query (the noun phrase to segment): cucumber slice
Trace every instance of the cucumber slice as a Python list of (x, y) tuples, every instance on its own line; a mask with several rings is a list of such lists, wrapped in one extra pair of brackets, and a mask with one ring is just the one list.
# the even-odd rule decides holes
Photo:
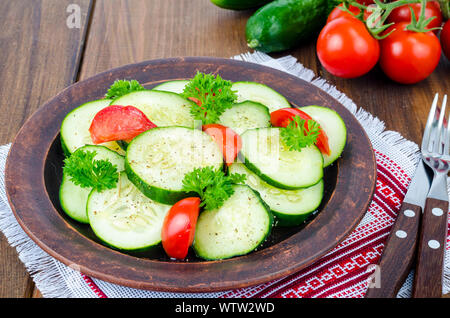
[(247, 168), (256, 174), (267, 183), (275, 187), (283, 189), (291, 190), (310, 187), (319, 182), (323, 176), (323, 158), (321, 153), (316, 146), (305, 147), (300, 151), (290, 151), (284, 144), (281, 139), (280, 134), (281, 128), (260, 128), (256, 129), (248, 130), (241, 135), (242, 143), (242, 148), (240, 154), (240, 158)]
[(344, 149), (346, 144), (347, 134), (347, 130), (344, 122), (337, 112), (329, 108), (318, 106), (313, 105), (311, 106), (301, 107), (300, 109), (310, 115), (314, 120), (318, 122), (327, 135), (330, 149), (331, 153), (330, 156), (324, 154), (324, 167), (328, 166), (337, 160), (341, 155)]
[(128, 145), (125, 166), (129, 179), (146, 195), (155, 201), (167, 204), (173, 204), (184, 198), (193, 195), (182, 191), (182, 181), (185, 175), (196, 168), (211, 167), (220, 170), (223, 166), (223, 158), (221, 150), (211, 136), (199, 130), (182, 127), (158, 127), (143, 133), (137, 137)]
[[(90, 188), (83, 188), (74, 184), (66, 174), (63, 174), (62, 182), (60, 187), (59, 196), (60, 203), (62, 208), (67, 215), (73, 219), (81, 223), (89, 223), (89, 221), (86, 210), (86, 206), (89, 195), (92, 189)], [(124, 157), (109, 149), (103, 146), (96, 146), (88, 145), (77, 149), (77, 151), (85, 151), (96, 152), (95, 160), (109, 160), (112, 164), (117, 166), (119, 172), (124, 170)]]
[(290, 103), (288, 102), (286, 98), (271, 88), (266, 85), (260, 83), (254, 82), (235, 82), (232, 86), (232, 90), (236, 91), (238, 98), (237, 102), (242, 102), (247, 100), (257, 102), (262, 104), (268, 107), (270, 112), (283, 108), (291, 107)]
[(171, 206), (157, 203), (143, 195), (128, 179), (126, 173), (121, 173), (119, 182), (117, 188), (103, 191), (103, 192), (92, 191), (88, 198), (87, 207), (87, 211), (91, 227), (95, 234), (99, 238), (108, 245), (121, 250), (144, 250), (161, 242), (161, 230), (164, 218)]
[(190, 111), (192, 103), (179, 95), (174, 93), (155, 90), (144, 90), (127, 94), (112, 101), (110, 105), (120, 105), (124, 106), (131, 105), (141, 110), (148, 118), (151, 121), (159, 127), (174, 126), (194, 127), (194, 118), (191, 114)]
[(173, 80), (175, 81), (170, 81), (160, 84), (153, 88), (153, 90), (157, 90), (162, 91), (171, 92), (175, 93), (180, 94), (183, 92), (185, 87), (189, 82), (188, 80)]
[(267, 107), (259, 103), (248, 101), (243, 102), (235, 104), (224, 112), (219, 119), (219, 123), (230, 128), (240, 135), (245, 131), (249, 129), (269, 127), (271, 126), (269, 109)]
[(286, 190), (277, 188), (270, 185), (265, 182), (247, 168), (241, 163), (233, 163), (229, 168), (229, 173), (237, 173), (246, 175), (245, 184), (259, 193), (262, 199), (270, 208), (277, 221), (276, 226), (294, 226), (300, 224), (320, 206), (323, 197), (324, 185), (323, 179), (315, 185), (308, 188), (297, 190)]
[[(110, 105), (111, 100), (105, 99), (94, 101), (82, 105), (71, 111), (64, 119), (61, 126), (60, 136), (62, 147), (66, 155), (69, 155), (79, 148), (84, 146), (93, 144), (89, 130), (91, 124), (93, 119), (98, 112)], [(123, 155), (124, 153), (116, 142), (110, 142), (101, 144), (106, 147)]]
[(270, 212), (260, 198), (258, 194), (249, 187), (242, 185), (233, 186), (235, 192), (219, 209), (203, 211), (200, 215), (197, 223), (193, 247), (197, 255), (203, 259), (212, 260), (223, 259), (246, 254), (254, 250), (263, 243), (267, 236), (270, 234), (273, 222), (273, 217)]

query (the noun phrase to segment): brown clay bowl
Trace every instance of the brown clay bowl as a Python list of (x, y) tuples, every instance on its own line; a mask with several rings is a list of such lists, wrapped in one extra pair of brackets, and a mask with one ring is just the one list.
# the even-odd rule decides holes
[[(85, 274), (112, 283), (140, 289), (180, 292), (208, 292), (245, 287), (284, 277), (308, 266), (339, 244), (357, 225), (365, 213), (371, 201), (376, 181), (376, 162), (369, 138), (355, 117), (341, 104), (325, 92), (307, 82), (280, 71), (260, 65), (227, 59), (197, 57), (154, 60), (125, 66), (105, 72), (70, 86), (37, 110), (20, 130), (13, 143), (7, 160), (6, 171), (6, 184), (9, 201), (16, 218), (26, 233), (46, 252), (66, 265), (76, 266)], [(81, 225), (66, 216), (59, 205), (58, 194), (61, 179), (63, 154), (59, 140), (60, 125), (66, 114), (76, 107), (86, 102), (102, 98), (110, 85), (117, 79), (136, 79), (149, 88), (168, 80), (192, 78), (198, 70), (207, 73), (219, 73), (223, 78), (233, 81), (253, 81), (267, 84), (285, 96), (294, 106), (319, 105), (330, 107), (339, 113), (345, 122), (348, 132), (347, 144), (341, 158), (325, 172), (326, 191), (323, 202), (317, 213), (302, 226), (289, 228), (275, 228), (268, 240), (260, 249), (247, 255), (219, 261), (203, 261), (190, 254), (187, 261), (181, 262), (170, 261), (164, 255), (162, 248), (156, 248), (149, 252), (131, 255), (112, 249), (101, 244), (88, 225)]]

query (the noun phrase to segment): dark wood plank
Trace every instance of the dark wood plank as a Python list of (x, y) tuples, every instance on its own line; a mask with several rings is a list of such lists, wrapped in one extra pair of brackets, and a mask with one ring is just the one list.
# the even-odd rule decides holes
[(239, 12), (221, 9), (215, 6), (208, 0), (130, 0), (97, 0), (92, 21), (81, 71), (80, 80), (105, 70), (127, 64), (152, 59), (183, 56), (205, 56), (228, 57), (248, 51), (244, 35), (246, 22), (252, 11)]
[[(15, 0), (15, 1), (0, 1), (0, 54), (1, 58), (0, 65), (0, 94), (2, 98), (0, 102), (0, 144), (11, 142), (19, 129), (28, 117), (45, 101), (76, 80), (82, 50), (87, 18), (91, 5), (91, 0)], [(4, 236), (0, 234), (0, 297), (30, 297), (35, 293), (32, 281), (18, 258), (15, 250), (9, 246)], [(66, 10), (69, 4), (76, 4), (80, 6), (81, 27), (71, 29), (67, 27), (66, 21), (69, 15)]]

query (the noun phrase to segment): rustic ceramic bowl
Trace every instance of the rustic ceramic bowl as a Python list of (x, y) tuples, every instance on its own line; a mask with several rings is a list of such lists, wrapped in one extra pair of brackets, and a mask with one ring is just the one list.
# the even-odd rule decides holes
[[(37, 110), (25, 124), (15, 138), (8, 157), (6, 169), (6, 187), (11, 207), (19, 223), (25, 231), (43, 250), (66, 265), (75, 265), (85, 274), (108, 282), (140, 289), (180, 292), (204, 292), (239, 288), (266, 282), (292, 274), (311, 264), (336, 246), (353, 230), (367, 210), (375, 188), (376, 178), (376, 164), (371, 144), (364, 130), (352, 114), (342, 105), (324, 91), (307, 82), (283, 72), (256, 64), (226, 59), (193, 57), (155, 60), (124, 66), (98, 75), (70, 86)], [(168, 80), (192, 78), (197, 71), (219, 74), (226, 79), (234, 81), (254, 81), (266, 84), (284, 95), (294, 106), (319, 105), (330, 107), (339, 113), (345, 122), (348, 132), (347, 144), (341, 158), (331, 167), (326, 169), (325, 177), (326, 189), (323, 202), (317, 213), (301, 227), (275, 228), (268, 241), (258, 250), (247, 255), (220, 261), (203, 261), (190, 254), (187, 261), (177, 262), (168, 260), (160, 247), (146, 253), (132, 255), (114, 250), (101, 244), (88, 225), (79, 224), (66, 216), (59, 205), (58, 194), (61, 179), (63, 154), (59, 139), (60, 125), (66, 114), (76, 107), (86, 102), (102, 98), (111, 84), (118, 79), (135, 79), (149, 88)]]

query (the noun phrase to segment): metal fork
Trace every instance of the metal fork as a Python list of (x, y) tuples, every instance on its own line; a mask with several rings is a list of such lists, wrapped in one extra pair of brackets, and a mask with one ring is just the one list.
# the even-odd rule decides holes
[(448, 210), (447, 175), (450, 168), (450, 155), (449, 151), (450, 143), (450, 126), (445, 116), (445, 112), (447, 100), (447, 95), (444, 96), (442, 106), (438, 107), (439, 96), (436, 94), (432, 105), (430, 111), (425, 129), (421, 147), (422, 159), (433, 171), (434, 175), (431, 187), (428, 193), (423, 214), (416, 263), (416, 267), (413, 291), (413, 297), (417, 298), (430, 297), (442, 297), (442, 274), (448, 223)]

